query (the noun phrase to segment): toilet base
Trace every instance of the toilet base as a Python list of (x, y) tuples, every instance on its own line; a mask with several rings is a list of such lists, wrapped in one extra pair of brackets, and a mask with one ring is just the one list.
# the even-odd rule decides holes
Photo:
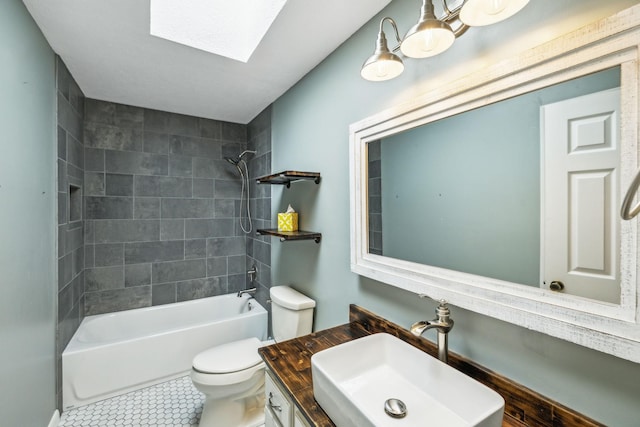
[(199, 425), (201, 427), (262, 427), (265, 421), (264, 408), (264, 393), (253, 397), (236, 400), (206, 400), (204, 406)]

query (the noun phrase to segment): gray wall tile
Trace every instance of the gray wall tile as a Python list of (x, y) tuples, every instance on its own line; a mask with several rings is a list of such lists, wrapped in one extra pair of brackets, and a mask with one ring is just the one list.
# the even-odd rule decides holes
[(169, 126), (168, 130), (170, 134), (178, 135), (191, 136), (199, 136), (200, 132), (199, 119), (196, 117), (179, 114), (171, 114), (169, 118)]
[(168, 175), (168, 156), (155, 154), (107, 150), (105, 152), (105, 171), (113, 173), (131, 174), (154, 175)]
[(122, 128), (142, 128), (143, 122), (143, 109), (138, 107), (90, 99), (85, 101), (85, 121), (107, 125), (116, 126)]
[(58, 158), (64, 160), (66, 160), (66, 145), (67, 134), (65, 130), (59, 125), (58, 124), (57, 131), (57, 145), (58, 149), (57, 150)]
[(205, 259), (197, 259), (193, 260), (189, 260), (168, 262), (154, 263), (152, 267), (152, 283), (161, 283), (181, 281), (192, 279), (203, 278), (207, 277), (207, 267)]
[(71, 104), (60, 94), (58, 94), (57, 113), (58, 111), (58, 124), (66, 130), (68, 134), (73, 135), (77, 140), (82, 140), (82, 118), (80, 114), (72, 108)]
[(168, 133), (169, 126), (169, 122), (171, 113), (156, 110), (144, 109), (144, 131), (152, 131), (162, 133)]
[(81, 142), (69, 134), (67, 137), (67, 162), (81, 169), (85, 168), (84, 167), (84, 148)]
[(96, 149), (85, 147), (84, 151), (85, 161), (85, 170), (90, 171), (103, 172), (105, 169), (105, 151), (102, 149)]
[(125, 287), (130, 287), (147, 285), (151, 284), (151, 274), (152, 266), (151, 262), (146, 264), (132, 264), (124, 266), (124, 283)]
[(159, 154), (169, 154), (169, 138), (168, 134), (149, 131), (144, 131), (143, 136), (143, 151), (145, 152)]
[(162, 218), (213, 218), (213, 200), (207, 199), (194, 199), (177, 198), (173, 199), (162, 199), (161, 212)]
[(195, 239), (193, 240), (185, 240), (185, 259), (194, 258), (206, 258), (206, 239)]
[(145, 307), (151, 306), (151, 286), (136, 287), (98, 292), (87, 292), (85, 295), (85, 314), (90, 315), (106, 313)]
[(136, 197), (134, 200), (134, 219), (160, 219), (160, 198)]
[(156, 262), (179, 260), (184, 259), (184, 241), (152, 241), (150, 242), (128, 243), (125, 246), (125, 264)]
[(85, 197), (85, 210), (87, 219), (133, 219), (133, 198), (127, 197), (92, 197)]
[(225, 122), (221, 122), (221, 139), (228, 141), (232, 141), (243, 142), (247, 141), (247, 127), (243, 125), (237, 123)]
[(64, 224), (68, 222), (67, 213), (68, 193), (64, 192), (58, 192), (58, 207), (57, 214), (58, 224)]
[(95, 266), (95, 252), (94, 245), (89, 244), (85, 244), (84, 249), (85, 247), (85, 268), (90, 268)]
[(160, 235), (160, 220), (103, 220), (94, 222), (95, 243), (125, 242), (134, 242), (158, 240)]
[(210, 257), (242, 255), (246, 253), (246, 245), (244, 237), (228, 237), (226, 238), (213, 238), (207, 239), (207, 256)]
[(241, 181), (229, 180), (221, 180), (217, 179), (215, 182), (215, 197), (221, 199), (241, 199), (241, 192), (242, 188)]
[(192, 180), (188, 178), (161, 176), (145, 176), (139, 175), (135, 177), (135, 184), (134, 189), (136, 197), (142, 196), (143, 197), (181, 197), (179, 198), (191, 197), (192, 193)]
[(200, 136), (205, 138), (220, 139), (221, 135), (221, 122), (214, 120), (207, 119), (201, 118), (199, 123), (200, 127)]
[(212, 278), (192, 280), (176, 283), (177, 302), (219, 295), (227, 293), (227, 281), (226, 277), (214, 277)]
[(227, 257), (222, 256), (222, 257), (207, 258), (207, 277), (218, 276), (226, 276), (228, 271), (227, 268)]
[(169, 175), (172, 176), (190, 177), (193, 176), (193, 157), (187, 156), (173, 155), (169, 155)]
[(228, 275), (242, 274), (246, 274), (246, 255), (239, 255), (237, 256), (228, 256)]
[(105, 196), (105, 177), (104, 173), (96, 172), (85, 172), (84, 177), (84, 188), (85, 196)]
[(235, 224), (233, 219), (187, 219), (185, 222), (185, 238), (189, 239), (200, 238), (216, 237), (235, 236)]
[(100, 291), (124, 288), (124, 266), (116, 266), (114, 267), (99, 267), (87, 269), (85, 275), (85, 288), (86, 292)]
[(218, 199), (214, 201), (214, 218), (234, 218), (240, 215), (238, 213), (236, 210), (236, 200), (228, 199)]
[(221, 159), (221, 143), (217, 140), (195, 137), (172, 135), (170, 137), (170, 154), (174, 154), (186, 156), (200, 157), (204, 157), (212, 159)]
[(133, 175), (111, 174), (106, 174), (106, 196), (133, 196)]
[(98, 244), (94, 246), (94, 265), (97, 267), (123, 265), (124, 263), (124, 243), (112, 243), (110, 244)]
[[(225, 160), (216, 160), (207, 158), (195, 157), (193, 160), (193, 176), (197, 178), (212, 178), (230, 180), (237, 180), (239, 184), (240, 175), (236, 167)], [(237, 153), (233, 156), (236, 156), (240, 153)]]
[(172, 219), (166, 220), (162, 219), (161, 222), (160, 236), (160, 240), (184, 240), (185, 232), (185, 227), (184, 220), (180, 219)]
[(172, 303), (176, 303), (176, 283), (167, 283), (163, 284), (159, 284), (152, 286), (152, 304), (153, 306)]
[[(248, 260), (245, 235), (239, 230), (238, 221), (241, 185), (237, 169), (224, 160), (223, 156), (236, 156), (248, 147), (247, 126), (144, 109), (90, 99), (86, 104), (85, 132), (88, 137), (83, 160), (73, 160), (65, 177), (71, 183), (85, 188), (85, 210), (90, 219), (82, 222), (85, 226), (84, 239), (86, 247), (71, 249), (83, 243), (82, 233), (71, 235), (67, 231), (59, 244), (60, 250), (70, 253), (61, 257), (60, 276), (69, 281), (86, 281), (81, 268), (91, 269), (91, 286), (84, 299), (84, 312), (93, 314), (221, 294), (242, 286)], [(264, 190), (251, 204), (254, 213), (266, 218), (270, 191)], [(69, 151), (67, 132), (61, 123), (59, 136), (66, 157)], [(121, 280), (107, 274), (111, 268), (123, 268)], [(61, 310), (79, 312), (78, 304), (68, 302)], [(270, 161), (270, 154), (261, 153), (261, 169)], [(248, 156), (251, 173), (255, 172), (257, 163)], [(73, 114), (65, 118), (70, 125), (75, 127)], [(84, 104), (74, 98), (73, 105)], [(67, 324), (74, 323), (71, 316)]]
[(233, 293), (237, 292), (241, 290), (246, 289), (247, 285), (246, 284), (246, 276), (243, 274), (232, 275), (230, 273), (227, 277), (228, 285), (228, 292)]
[(85, 124), (85, 146), (93, 148), (100, 148), (110, 150), (142, 151), (143, 143), (142, 133), (140, 129), (118, 127), (89, 122)]
[[(193, 179), (193, 197), (198, 198), (214, 198), (214, 181), (211, 179)], [(215, 200), (214, 202), (214, 209), (215, 207)]]

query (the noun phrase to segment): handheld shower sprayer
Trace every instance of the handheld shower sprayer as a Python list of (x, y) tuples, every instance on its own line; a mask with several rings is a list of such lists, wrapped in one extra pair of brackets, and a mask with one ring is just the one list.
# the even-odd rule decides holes
[(235, 158), (225, 157), (225, 160), (231, 164), (238, 166), (241, 161), (243, 161), (243, 157), (248, 154), (256, 154), (256, 151), (250, 150), (245, 150), (239, 155)]
[[(225, 160), (237, 168), (240, 174), (242, 182), (241, 199), (240, 211), (242, 212), (242, 203), (245, 202), (248, 221), (248, 226), (246, 229), (242, 221), (242, 213), (239, 217), (240, 226), (244, 233), (249, 234), (252, 230), (252, 225), (249, 204), (249, 176), (247, 163), (243, 159), (244, 156), (250, 154), (256, 154), (256, 151), (250, 150), (245, 150), (235, 158), (225, 157)], [(246, 187), (246, 201), (244, 195), (245, 191)], [(244, 171), (241, 165), (241, 163), (244, 167)]]

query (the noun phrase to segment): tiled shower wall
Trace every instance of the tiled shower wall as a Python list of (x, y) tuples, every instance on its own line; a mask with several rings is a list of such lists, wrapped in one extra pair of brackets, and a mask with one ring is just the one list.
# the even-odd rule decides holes
[(271, 107), (268, 107), (248, 124), (248, 149), (256, 152), (249, 164), (250, 186), (251, 195), (250, 204), (254, 225), (252, 233), (247, 237), (247, 265), (248, 269), (255, 265), (258, 273), (255, 285), (259, 288), (255, 298), (265, 307), (268, 307), (267, 302), (269, 295), (268, 291), (271, 285), (271, 238), (267, 236), (261, 236), (256, 233), (256, 229), (267, 228), (273, 228), (271, 221), (271, 185), (257, 185), (255, 178), (271, 174)]
[(85, 145), (85, 212), (86, 216), (85, 249), (85, 313), (89, 315), (188, 300), (233, 292), (245, 287), (246, 271), (246, 239), (239, 227), (241, 181), (236, 168), (225, 161), (223, 157), (235, 157), (247, 147), (247, 126), (100, 101), (86, 99), (84, 127)]
[(84, 221), (82, 215), (82, 195), (84, 188), (84, 156), (83, 133), (84, 95), (59, 56), (56, 60), (57, 99), (57, 130), (58, 216), (58, 315), (56, 331), (56, 390), (57, 402), (61, 403), (61, 353), (77, 329), (84, 316), (83, 296), (84, 292), (84, 251), (83, 238)]
[(368, 177), (369, 217), (369, 252), (378, 255), (383, 255), (382, 223), (381, 180), (381, 140), (368, 143)]

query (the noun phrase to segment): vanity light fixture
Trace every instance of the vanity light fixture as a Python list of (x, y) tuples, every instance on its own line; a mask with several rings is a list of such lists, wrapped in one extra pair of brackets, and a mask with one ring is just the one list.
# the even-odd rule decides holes
[[(530, 0), (463, 0), (455, 9), (450, 9), (446, 0), (442, 0), (444, 16), (440, 18), (435, 16), (433, 0), (423, 0), (420, 17), (417, 24), (410, 28), (403, 39), (400, 39), (395, 21), (389, 17), (385, 17), (381, 20), (374, 54), (365, 61), (361, 70), (361, 75), (364, 79), (372, 81), (382, 81), (391, 79), (401, 74), (404, 69), (403, 61), (395, 52), (399, 50), (405, 57), (418, 58), (425, 58), (437, 55), (447, 50), (452, 45), (456, 38), (462, 36), (470, 26), (484, 26), (502, 21), (518, 13)], [(383, 27), (385, 20), (392, 24), (398, 43), (392, 50), (389, 49)]]

